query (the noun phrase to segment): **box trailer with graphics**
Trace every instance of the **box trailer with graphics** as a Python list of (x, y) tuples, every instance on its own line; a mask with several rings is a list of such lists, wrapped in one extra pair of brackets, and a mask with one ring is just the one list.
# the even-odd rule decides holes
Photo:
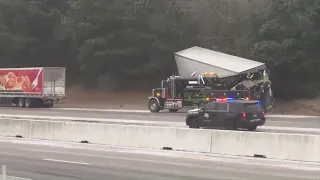
[(62, 67), (35, 67), (31, 68), (10, 68), (0, 69), (0, 104), (5, 105), (11, 105), (13, 104), (20, 107), (53, 107), (55, 103), (61, 103), (65, 97), (66, 68)]

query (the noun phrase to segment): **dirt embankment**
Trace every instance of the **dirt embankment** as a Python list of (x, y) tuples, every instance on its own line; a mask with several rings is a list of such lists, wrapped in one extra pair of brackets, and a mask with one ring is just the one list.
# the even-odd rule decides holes
[[(152, 92), (134, 92), (130, 93), (128, 92), (124, 93), (104, 92), (83, 90), (80, 88), (68, 88), (66, 94), (67, 97), (64, 104), (58, 106), (62, 107), (95, 108), (115, 108), (147, 110), (148, 96), (150, 96)], [(305, 115), (320, 115), (320, 99), (316, 99), (314, 100), (306, 100), (284, 101), (276, 101), (274, 107), (274, 111), (271, 113), (280, 114)]]
[(302, 115), (320, 116), (320, 99), (316, 99), (310, 100), (300, 99), (302, 100), (286, 101), (276, 101), (274, 107), (274, 112), (272, 113), (283, 114)]
[(147, 110), (148, 96), (150, 96), (152, 92), (131, 92), (133, 93), (125, 92), (127, 93), (119, 92), (120, 93), (112, 92), (103, 92), (88, 90), (83, 90), (80, 88), (69, 88), (66, 92), (66, 98), (63, 104), (57, 106), (64, 107), (89, 108), (108, 108), (139, 109), (143, 109)]

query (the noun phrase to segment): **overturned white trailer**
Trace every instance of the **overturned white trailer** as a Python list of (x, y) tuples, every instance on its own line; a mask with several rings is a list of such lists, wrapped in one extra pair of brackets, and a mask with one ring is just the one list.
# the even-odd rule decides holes
[[(152, 91), (152, 96), (149, 97), (148, 107), (151, 112), (158, 112), (161, 110), (168, 109), (172, 112), (175, 112), (185, 107), (200, 107), (204, 104), (209, 102), (214, 99), (223, 97), (228, 98), (259, 100), (265, 110), (269, 110), (273, 102), (271, 87), (270, 82), (268, 79), (266, 64), (226, 54), (203, 48), (195, 46), (188, 49), (177, 52), (174, 55), (178, 70), (179, 76), (171, 76), (166, 80), (162, 80), (160, 88), (154, 88)], [(219, 77), (215, 76), (216, 73)]]
[(184, 78), (191, 77), (189, 76), (195, 72), (197, 72), (193, 75), (197, 76), (204, 72), (212, 72), (216, 73), (221, 77), (233, 76), (240, 74), (257, 72), (260, 70), (266, 70), (266, 64), (259, 62), (227, 54), (207, 49), (195, 46), (178, 52), (174, 54), (179, 74), (179, 76)]
[[(236, 75), (249, 74), (261, 74), (255, 78), (250, 78), (245, 80), (241, 80), (237, 85), (231, 88), (231, 90), (237, 90), (238, 85), (242, 85), (247, 90), (254, 88), (255, 97), (261, 101), (262, 101), (265, 109), (269, 111), (272, 106), (273, 102), (273, 95), (271, 87), (271, 83), (268, 76), (268, 71), (265, 63), (263, 63), (243, 58), (219, 52), (203, 48), (196, 46), (174, 53), (179, 75), (182, 78), (190, 78), (190, 76), (201, 77), (204, 72), (212, 72), (217, 74), (221, 78), (230, 78), (231, 82), (233, 77), (241, 77)], [(255, 87), (259, 87), (258, 89)], [(234, 82), (238, 83), (237, 81)]]

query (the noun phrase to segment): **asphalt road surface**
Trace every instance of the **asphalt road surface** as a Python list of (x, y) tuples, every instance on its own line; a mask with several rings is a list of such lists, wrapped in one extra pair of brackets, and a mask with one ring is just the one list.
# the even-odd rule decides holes
[[(59, 116), (69, 117), (92, 118), (119, 119), (126, 120), (130, 120), (151, 121), (155, 122), (160, 121), (174, 122), (178, 122), (185, 123), (185, 112), (179, 113), (169, 113), (165, 112), (155, 113), (118, 112), (96, 111), (92, 110), (88, 110), (74, 109), (76, 110), (54, 108), (50, 109), (24, 109), (13, 107), (0, 107), (0, 114), (28, 115), (43, 116), (48, 116), (52, 117)], [(301, 117), (293, 118), (290, 116), (285, 117), (268, 117), (265, 126), (291, 127), (306, 128), (320, 128), (320, 117)]]
[(320, 180), (320, 164), (312, 163), (285, 162), (281, 161), (262, 159), (231, 157), (228, 157), (199, 154), (165, 151), (151, 151), (132, 149), (110, 149), (101, 146), (72, 144), (60, 144), (52, 142), (34, 142), (26, 140), (16, 140), (5, 138), (0, 138), (0, 164), (7, 166), (7, 175), (17, 177), (35, 180), (258, 180)]

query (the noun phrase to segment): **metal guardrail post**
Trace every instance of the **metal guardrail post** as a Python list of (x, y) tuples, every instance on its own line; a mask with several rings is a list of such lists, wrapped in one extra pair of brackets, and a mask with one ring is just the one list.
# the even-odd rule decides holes
[(6, 166), (4, 165), (2, 165), (2, 180), (6, 180)]

